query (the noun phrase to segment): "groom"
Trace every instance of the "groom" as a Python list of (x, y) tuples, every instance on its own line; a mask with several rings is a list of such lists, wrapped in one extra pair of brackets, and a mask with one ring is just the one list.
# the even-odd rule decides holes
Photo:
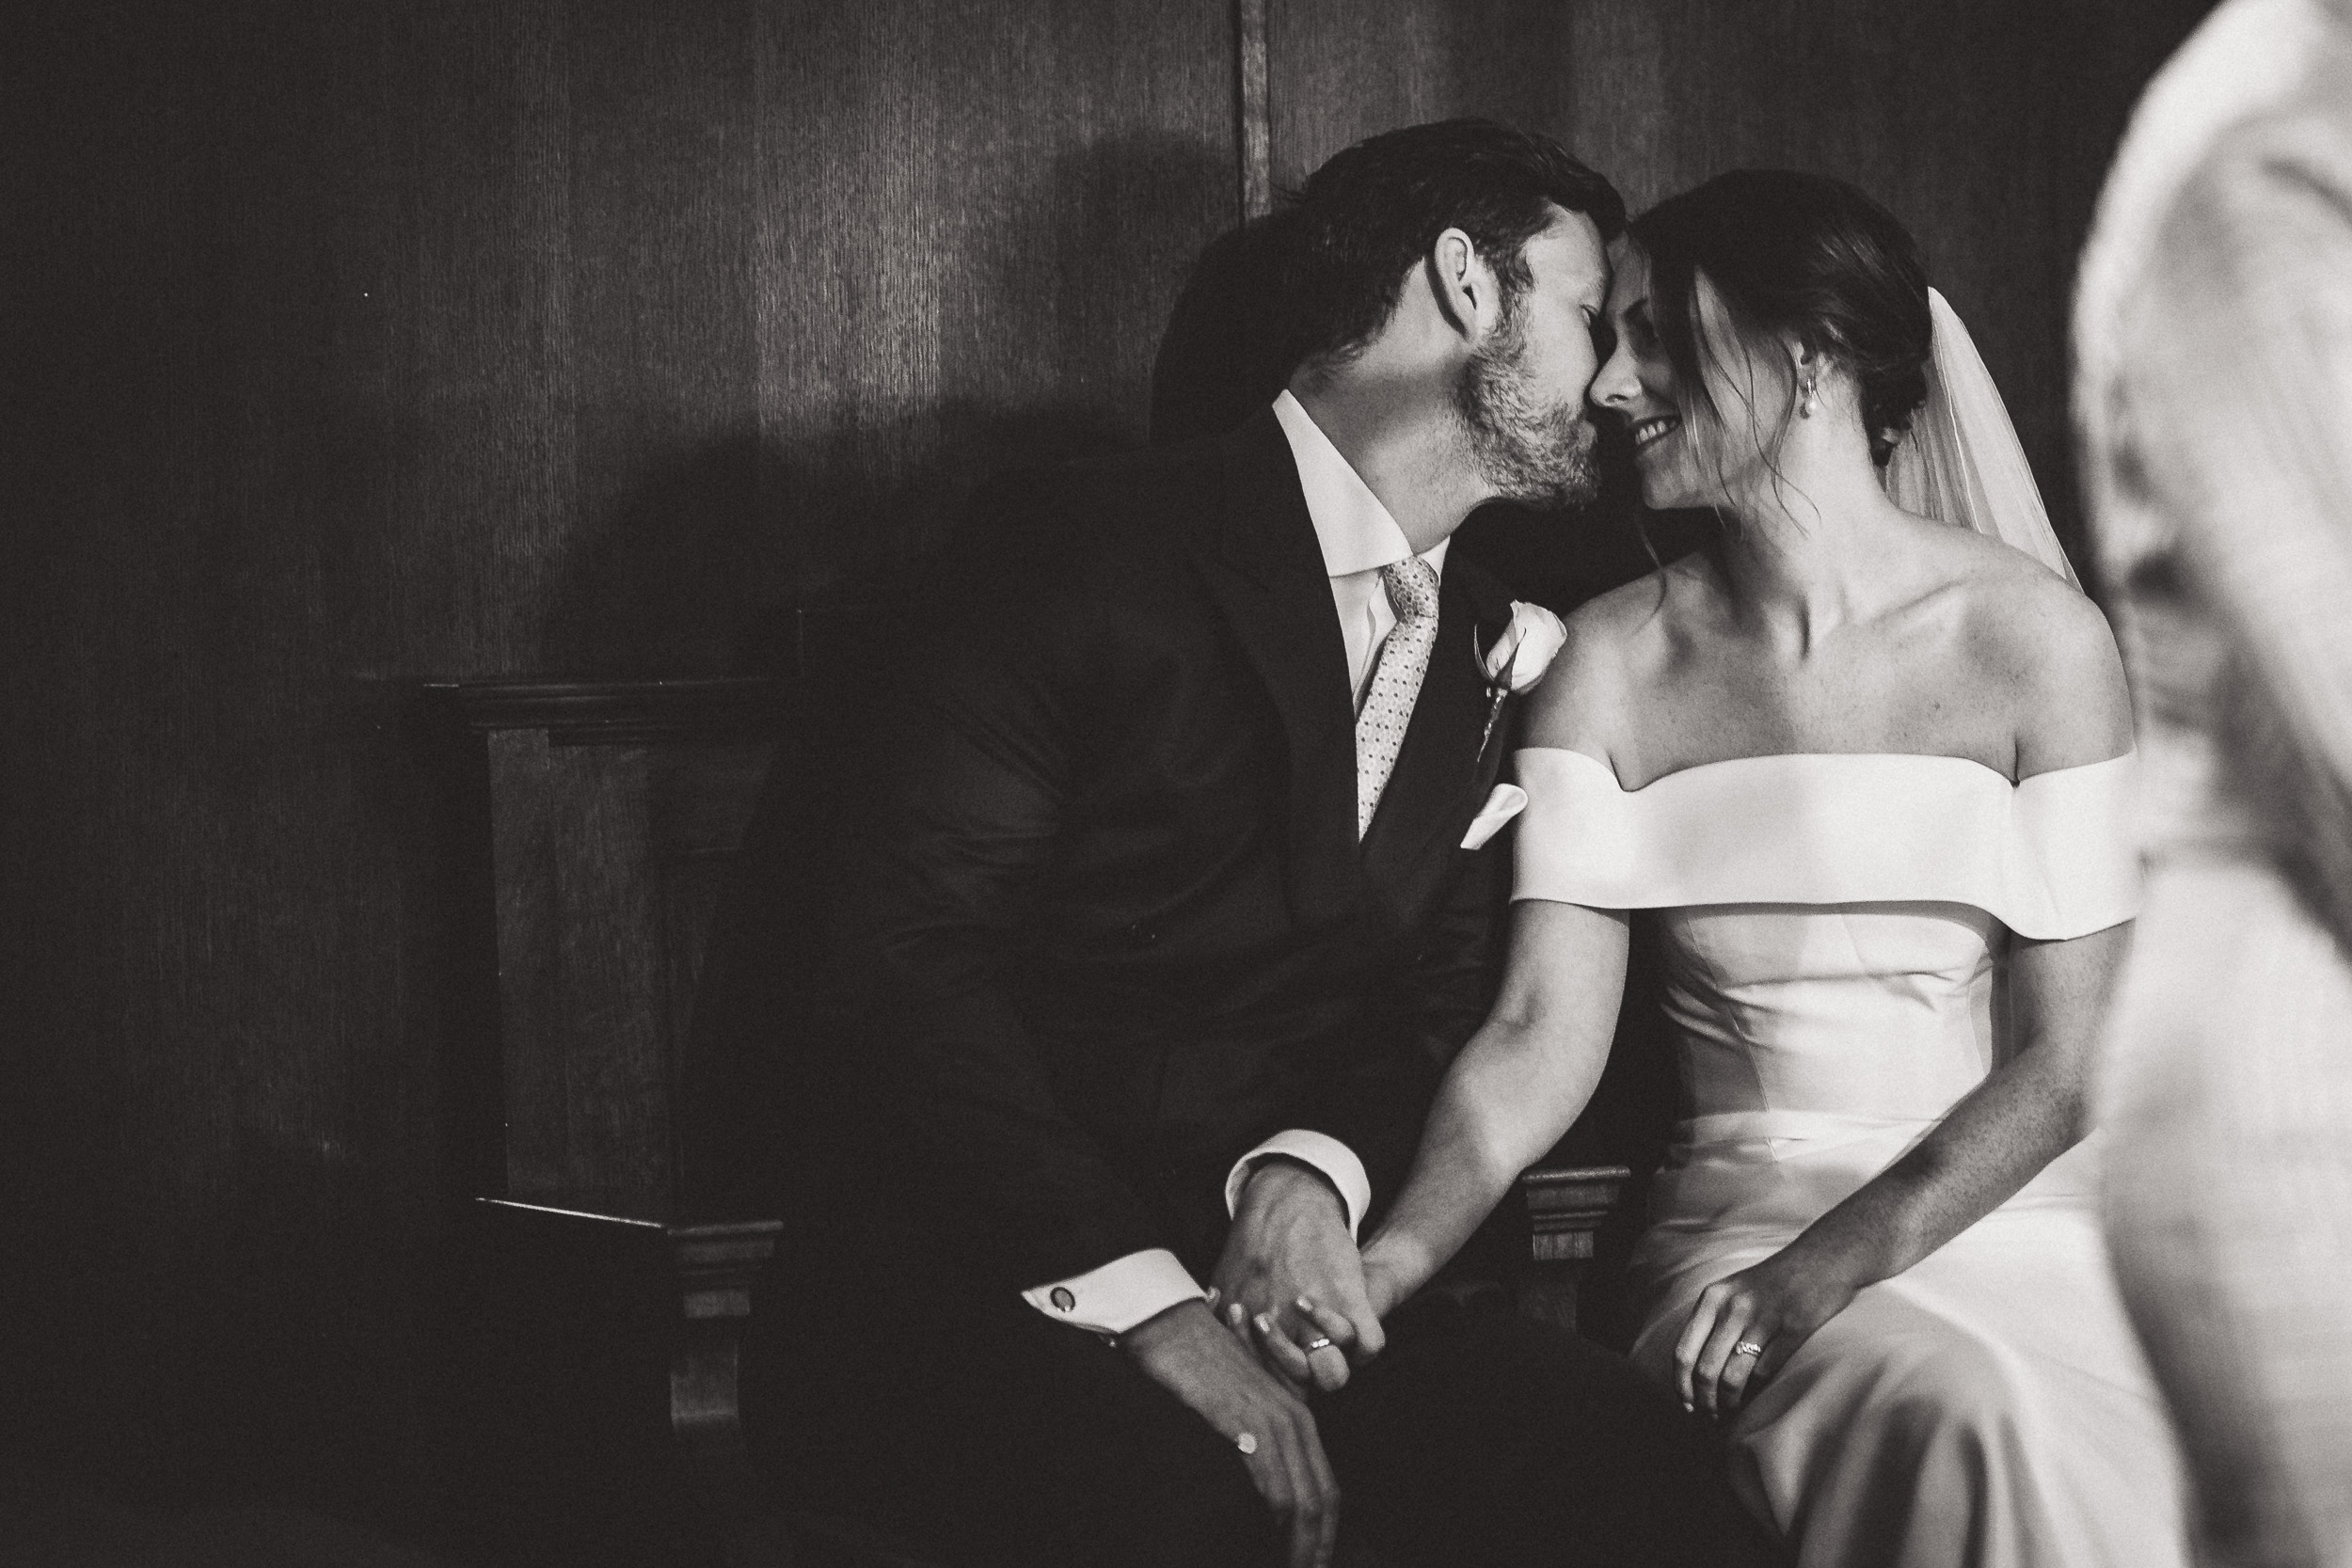
[(998, 485), (937, 566), (838, 848), (831, 964), (863, 1021), (857, 1053), (818, 1112), (847, 1150), (804, 1206), (828, 1221), (762, 1327), (780, 1461), (809, 1501), (910, 1531), (954, 1560), (1066, 1565), (1375, 1562), (1730, 1562), (1747, 1548), (1710, 1443), (1615, 1359), (1490, 1306), (1431, 1297), (1379, 1324), (1367, 1308), (1354, 1238), (1401, 1181), (1440, 1069), (1482, 1017), (1508, 866), (1496, 832), (1513, 792), (1493, 790), (1506, 735), (1510, 601), (1446, 550), (1470, 511), (1497, 497), (1559, 505), (1589, 496), (1593, 435), (1582, 406), (1622, 206), (1608, 183), (1547, 139), (1463, 120), (1375, 136), (1327, 163), (1282, 219), (1295, 370), (1284, 393), (1231, 436)]

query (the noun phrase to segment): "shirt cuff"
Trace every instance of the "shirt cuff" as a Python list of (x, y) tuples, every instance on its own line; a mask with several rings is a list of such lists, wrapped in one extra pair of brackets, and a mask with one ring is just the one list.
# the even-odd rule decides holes
[(1340, 1195), (1353, 1239), (1372, 1203), (1369, 1180), (1359, 1160), (1345, 1144), (1325, 1133), (1294, 1128), (1276, 1134), (1243, 1155), (1231, 1171), (1224, 1190), (1229, 1217), (1236, 1211), (1242, 1191), (1256, 1162), (1269, 1156), (1281, 1155), (1310, 1165), (1330, 1180)]
[(1025, 1302), (1056, 1321), (1105, 1335), (1118, 1335), (1183, 1302), (1205, 1298), (1205, 1293), (1171, 1251), (1156, 1248), (1125, 1255), (1085, 1274), (1023, 1291)]

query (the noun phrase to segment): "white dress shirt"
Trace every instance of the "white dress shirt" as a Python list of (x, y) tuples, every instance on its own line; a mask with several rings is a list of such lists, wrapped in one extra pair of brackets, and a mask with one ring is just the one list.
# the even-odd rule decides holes
[[(1344, 643), (1354, 700), (1359, 708), (1377, 665), (1381, 646), (1396, 622), (1380, 570), (1415, 554), (1394, 517), (1293, 395), (1284, 389), (1272, 404), (1294, 455), (1306, 503), (1325, 563)], [(1176, 1305), (1206, 1294), (1172, 1253), (1156, 1247), (1123, 1256), (1082, 1275), (1024, 1290), (1024, 1300), (1052, 1318), (1104, 1334), (1118, 1335)], [(1277, 1133), (1243, 1156), (1227, 1178), (1226, 1199), (1230, 1215), (1256, 1162), (1278, 1154), (1297, 1160), (1322, 1172), (1340, 1193), (1352, 1236), (1370, 1207), (1370, 1183), (1359, 1160), (1345, 1144), (1322, 1132), (1295, 1129)], [(1448, 541), (1442, 540), (1420, 556), (1441, 577)]]

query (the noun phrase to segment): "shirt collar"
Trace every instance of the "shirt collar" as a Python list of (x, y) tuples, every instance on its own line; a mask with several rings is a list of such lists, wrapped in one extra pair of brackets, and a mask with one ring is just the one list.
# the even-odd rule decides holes
[[(1274, 400), (1273, 410), (1289, 442), (1328, 577), (1336, 578), (1382, 568), (1414, 554), (1405, 533), (1386, 507), (1287, 388)], [(1450, 536), (1423, 553), (1422, 558), (1441, 574)]]

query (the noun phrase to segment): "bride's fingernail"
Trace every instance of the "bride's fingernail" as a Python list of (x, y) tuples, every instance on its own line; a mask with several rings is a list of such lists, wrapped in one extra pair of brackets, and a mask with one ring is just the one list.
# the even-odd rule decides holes
[(1260, 1313), (1255, 1316), (1253, 1322), (1261, 1333), (1271, 1335), (1274, 1330), (1274, 1323), (1269, 1314)]
[(1314, 1303), (1303, 1294), (1295, 1298), (1295, 1305), (1300, 1310), (1311, 1314), (1318, 1310)]

